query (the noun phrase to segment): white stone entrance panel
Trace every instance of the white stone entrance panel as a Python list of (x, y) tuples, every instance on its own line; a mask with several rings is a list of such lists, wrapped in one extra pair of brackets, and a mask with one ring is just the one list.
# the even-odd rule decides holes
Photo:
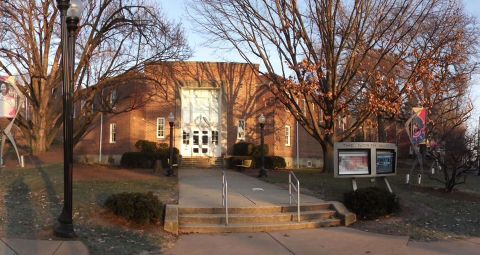
[(182, 117), (182, 141), (181, 152), (184, 157), (217, 157), (221, 155), (221, 151), (219, 143), (220, 125), (219, 121), (220, 117), (220, 109), (219, 90), (215, 89), (182, 89), (181, 103), (182, 107)]

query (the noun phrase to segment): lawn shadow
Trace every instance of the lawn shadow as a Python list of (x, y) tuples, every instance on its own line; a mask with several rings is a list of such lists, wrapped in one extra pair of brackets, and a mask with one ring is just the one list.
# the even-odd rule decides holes
[(6, 210), (6, 221), (7, 219), (6, 233), (7, 237), (35, 238), (35, 231), (34, 229), (36, 214), (30, 199), (31, 191), (30, 187), (24, 182), (24, 176), (19, 176), (9, 185), (4, 198)]
[(52, 217), (56, 219), (60, 214), (62, 207), (61, 201), (58, 196), (55, 190), (54, 184), (52, 181), (49, 176), (42, 167), (43, 166), (38, 166), (37, 168), (44, 183), (45, 188), (47, 195), (48, 206), (48, 210)]

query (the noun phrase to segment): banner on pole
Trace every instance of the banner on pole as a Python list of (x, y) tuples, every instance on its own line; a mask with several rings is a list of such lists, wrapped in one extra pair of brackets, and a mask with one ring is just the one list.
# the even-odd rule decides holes
[(414, 113), (412, 121), (412, 143), (415, 145), (422, 144), (426, 144), (426, 125), (427, 111), (425, 108), (415, 107), (413, 109)]
[(17, 93), (14, 87), (15, 80), (13, 76), (4, 77), (0, 76), (0, 118), (14, 118), (16, 115), (17, 109), (16, 105)]

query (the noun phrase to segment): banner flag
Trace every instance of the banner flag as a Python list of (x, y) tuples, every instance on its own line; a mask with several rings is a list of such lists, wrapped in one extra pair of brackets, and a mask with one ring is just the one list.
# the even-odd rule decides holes
[(17, 93), (14, 87), (15, 80), (13, 76), (5, 77), (0, 76), (0, 118), (15, 118), (17, 110), (16, 103)]
[(425, 108), (415, 107), (413, 109), (414, 113), (412, 121), (412, 143), (415, 145), (422, 144), (426, 144), (426, 125), (427, 111)]

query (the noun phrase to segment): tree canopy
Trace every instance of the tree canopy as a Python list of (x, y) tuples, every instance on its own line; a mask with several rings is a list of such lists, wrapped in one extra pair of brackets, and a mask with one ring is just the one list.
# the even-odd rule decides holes
[[(448, 98), (452, 88), (451, 79), (457, 79), (465, 88), (468, 75), (476, 66), (470, 58), (476, 48), (476, 23), (466, 15), (460, 2), (443, 0), (381, 0), (359, 1), (322, 0), (287, 1), (283, 0), (192, 0), (192, 15), (204, 32), (223, 43), (228, 42), (249, 64), (260, 60), (265, 69), (264, 74), (272, 91), (310, 135), (319, 141), (323, 149), (326, 169), (332, 170), (332, 148), (334, 142), (347, 140), (369, 119), (378, 115), (398, 115), (405, 111), (405, 105), (433, 107), (434, 101)], [(336, 120), (350, 116), (349, 124), (341, 131), (336, 128)], [(280, 72), (275, 68), (275, 63), (282, 63)]]
[[(148, 97), (139, 98), (137, 94), (123, 96), (131, 98), (128, 105), (121, 107), (113, 107), (114, 101), (105, 99), (118, 84), (135, 84), (137, 90), (142, 90), (146, 83), (140, 81), (146, 77), (142, 74), (145, 65), (150, 62), (185, 59), (191, 54), (180, 24), (171, 22), (166, 19), (159, 8), (147, 1), (139, 0), (85, 0), (85, 9), (82, 14), (76, 44), (76, 65), (74, 78), (75, 92), (75, 105), (80, 105), (82, 114), (76, 116), (75, 123), (74, 140), (78, 141), (99, 112), (119, 112), (132, 110), (141, 105)], [(30, 113), (29, 119), (22, 113), (17, 120), (17, 124), (29, 142), (34, 153), (47, 150), (53, 140), (57, 136), (62, 124), (61, 75), (60, 17), (54, 0), (18, 0), (18, 1), (0, 1), (0, 70), (9, 75), (16, 75), (21, 85), (22, 94), (28, 99)], [(93, 104), (99, 105), (93, 112)]]

